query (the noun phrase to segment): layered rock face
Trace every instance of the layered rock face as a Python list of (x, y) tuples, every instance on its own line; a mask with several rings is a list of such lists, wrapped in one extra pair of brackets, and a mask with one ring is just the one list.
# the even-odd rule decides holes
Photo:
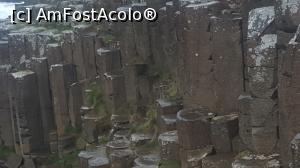
[[(17, 10), (31, 8), (36, 16), (39, 8), (62, 11), (63, 6), (78, 10), (100, 9), (104, 7), (109, 10), (126, 11), (130, 8), (134, 11), (143, 11), (150, 6), (159, 13), (156, 21), (102, 23), (79, 23), (74, 21), (53, 23), (35, 22), (31, 25), (13, 26), (1, 21), (0, 34), (0, 146), (12, 147), (16, 154), (0, 162), (0, 167), (15, 165), (19, 167), (41, 167), (38, 163), (51, 153), (63, 159), (66, 154), (75, 154), (78, 158), (78, 165), (83, 168), (98, 168), (158, 167), (166, 165), (177, 166), (184, 168), (259, 168), (263, 167), (272, 168), (287, 167), (298, 168), (300, 164), (299, 137), (299, 78), (298, 59), (300, 43), (300, 3), (296, 0), (178, 0), (168, 1), (162, 0), (130, 1), (108, 0), (36, 1), (32, 0), (17, 6)], [(82, 150), (77, 155), (76, 150)]]

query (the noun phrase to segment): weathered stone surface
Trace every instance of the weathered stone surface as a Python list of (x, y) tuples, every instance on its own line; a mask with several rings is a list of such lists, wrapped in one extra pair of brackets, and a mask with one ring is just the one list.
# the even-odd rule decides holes
[(80, 165), (81, 168), (88, 168), (88, 160), (94, 157), (95, 153), (94, 151), (82, 151), (78, 154)]
[(85, 34), (82, 38), (82, 45), (84, 61), (84, 65), (86, 70), (86, 77), (89, 79), (94, 78), (96, 75), (96, 56), (95, 41), (96, 33), (87, 33), (89, 34)]
[(160, 147), (160, 155), (162, 160), (178, 160), (179, 158), (179, 147), (177, 131), (168, 131), (170, 132), (166, 132), (159, 135), (158, 140)]
[(183, 108), (182, 104), (180, 102), (176, 101), (172, 101), (165, 99), (158, 99), (157, 101), (156, 99), (157, 107), (157, 118), (160, 132), (172, 131), (176, 129), (176, 121), (177, 115), (176, 117), (177, 112)]
[[(37, 43), (36, 50), (37, 48), (36, 56), (39, 57), (46, 57), (43, 55), (45, 55), (47, 44), (53, 43), (53, 39), (54, 37), (53, 33), (49, 33), (48, 31), (44, 31), (36, 34), (37, 36)], [(36, 9), (39, 10), (40, 7), (38, 5)], [(30, 59), (30, 56), (26, 56), (29, 57)]]
[(208, 111), (204, 109), (182, 109), (184, 110), (180, 110), (177, 114), (177, 122), (178, 138), (180, 146), (181, 147), (185, 149), (196, 149), (204, 147), (210, 144), (211, 140), (210, 139), (210, 127), (207, 115)]
[(25, 47), (25, 39), (23, 34), (21, 33), (12, 33), (8, 35), (9, 50), (10, 62), (13, 67), (18, 67), (21, 62), (21, 58), (26, 59), (25, 52), (26, 54)]
[(53, 109), (52, 98), (50, 89), (49, 72), (48, 63), (47, 58), (43, 57), (44, 58), (32, 58), (32, 67), (33, 71), (37, 74), (37, 78), (39, 93), (39, 98), (41, 110), (41, 114), (43, 127), (44, 137), (45, 144), (49, 144), (49, 134), (54, 128), (55, 130), (55, 125)]
[(111, 168), (125, 168), (132, 167), (132, 166), (134, 162), (134, 157), (135, 159), (134, 152), (131, 150), (116, 150), (118, 151), (113, 151), (110, 155)]
[(54, 154), (58, 153), (58, 142), (57, 141), (53, 141), (49, 143), (49, 145), (50, 153)]
[(121, 59), (120, 50), (116, 49), (109, 49), (101, 48), (97, 50), (96, 62), (97, 66), (97, 73), (101, 76), (102, 76), (107, 72), (115, 72), (120, 70), (121, 68)]
[(95, 157), (90, 159), (88, 162), (88, 168), (109, 168), (109, 161), (106, 157), (100, 156), (99, 157)]
[(14, 145), (14, 134), (12, 126), (10, 109), (9, 94), (9, 88), (8, 77), (11, 70), (11, 66), (7, 65), (0, 65), (0, 138), (4, 146), (5, 145), (11, 147), (15, 146)]
[(181, 167), (183, 168), (187, 168), (202, 167), (202, 162), (203, 158), (204, 158), (209, 155), (213, 152), (213, 148), (212, 146), (208, 146), (206, 147), (197, 149), (193, 149), (189, 150), (183, 149), (181, 147), (180, 151)]
[(211, 122), (211, 139), (215, 149), (217, 153), (228, 153), (232, 152), (232, 140), (238, 133), (238, 115), (234, 114), (231, 115), (219, 116), (213, 118)]
[(63, 59), (65, 64), (72, 64), (73, 62), (73, 47), (75, 38), (74, 36), (74, 32), (69, 30), (66, 30), (62, 32), (63, 35), (61, 44)]
[(300, 166), (300, 153), (299, 149), (300, 149), (299, 147), (300, 143), (300, 134), (297, 134), (291, 142), (290, 146), (292, 154), (292, 158), (291, 163), (289, 166), (292, 168), (295, 168)]
[(177, 101), (173, 101), (165, 99), (160, 99), (156, 100), (159, 116), (160, 115), (175, 114), (184, 107), (182, 105), (181, 103)]
[(183, 97), (184, 102), (184, 106), (188, 108), (192, 107), (205, 106), (212, 110), (216, 110), (216, 96), (214, 90), (214, 84), (213, 75), (210, 74), (213, 68), (213, 61), (211, 58), (211, 36), (212, 34), (210, 28), (210, 15), (211, 15), (220, 11), (220, 3), (217, 1), (208, 2), (193, 4), (189, 4), (183, 8), (182, 24), (183, 32), (183, 52), (184, 54), (183, 59), (184, 63), (183, 72), (184, 75), (182, 80), (184, 81), (183, 85), (184, 93)]
[(276, 45), (278, 40), (277, 39), (277, 35), (275, 34), (266, 34), (268, 35), (263, 35), (257, 45), (253, 46), (250, 45), (252, 44), (248, 44), (248, 45), (247, 66), (252, 67), (266, 67), (273, 68), (276, 66), (275, 62), (277, 57), (276, 54)]
[(202, 167), (205, 168), (232, 168), (232, 164), (234, 157), (234, 155), (232, 154), (216, 154), (218, 155), (213, 155), (204, 157), (202, 160)]
[(287, 32), (294, 31), (300, 23), (300, 18), (299, 20), (300, 13), (300, 9), (299, 11), (300, 5), (299, 1), (295, 0), (277, 0), (275, 1), (276, 13), (276, 22), (278, 29), (283, 30)]
[(215, 64), (211, 70), (211, 72), (215, 79), (213, 86), (215, 91), (216, 97), (216, 111), (217, 115), (225, 115), (237, 110), (237, 100), (238, 96), (242, 93), (244, 89), (243, 76), (243, 68), (242, 64), (243, 60), (242, 39), (242, 28), (241, 24), (242, 18), (234, 15), (226, 16), (228, 15), (218, 15), (218, 17), (214, 16), (210, 18), (211, 25), (210, 30), (211, 34), (211, 46), (212, 52), (211, 59)]
[(125, 89), (124, 76), (120, 74), (121, 75), (117, 74), (118, 75), (106, 73), (105, 76), (105, 93), (107, 98), (107, 103), (108, 109), (110, 109), (112, 114), (116, 116), (120, 116), (120, 118), (123, 118), (128, 120), (129, 114), (124, 110), (126, 106), (126, 93)]
[(16, 134), (15, 136), (19, 136), (15, 143), (19, 142), (21, 151), (21, 154), (35, 152), (43, 150), (45, 146), (43, 135), (43, 131), (42, 122), (40, 111), (40, 104), (38, 87), (37, 78), (36, 74), (31, 71), (27, 70), (25, 71), (21, 71), (11, 74), (10, 79), (10, 95), (11, 113), (13, 117), (13, 125), (15, 126), (14, 130)]
[(83, 136), (84, 136), (86, 141), (90, 143), (93, 143), (98, 141), (98, 136), (99, 136), (101, 132), (100, 130), (102, 123), (102, 122), (101, 118), (93, 116), (86, 115), (85, 114), (83, 118), (82, 116), (82, 128)]
[(59, 153), (63, 153), (63, 152), (68, 150), (74, 148), (76, 143), (76, 138), (74, 136), (70, 135), (65, 135), (67, 136), (58, 137), (58, 151)]
[(250, 96), (240, 96), (240, 103), (239, 126), (239, 130), (240, 136), (244, 144), (250, 149), (256, 152), (261, 153), (269, 153), (273, 152), (276, 146), (278, 140), (277, 138), (278, 112), (276, 109), (275, 102), (271, 99), (267, 99), (253, 98)]
[(83, 104), (82, 92), (82, 88), (80, 83), (74, 83), (70, 85), (69, 97), (69, 101), (68, 105), (70, 118), (72, 127), (77, 128), (81, 128), (81, 117), (80, 110)]
[(274, 6), (270, 6), (266, 7), (263, 7), (254, 9), (249, 12), (248, 27), (248, 36), (247, 34), (248, 39), (254, 39), (263, 35), (267, 30), (268, 29), (270, 29), (272, 23), (274, 23), (275, 15), (275, 11)]
[(34, 161), (31, 157), (25, 157), (23, 158), (24, 160), (24, 164), (23, 162), (22, 168), (36, 168), (36, 165)]
[(249, 66), (247, 74), (248, 72), (249, 83), (248, 90), (255, 95), (256, 95), (263, 98), (269, 98), (273, 95), (276, 85), (277, 79), (275, 75), (276, 75), (276, 72), (274, 68), (257, 67), (253, 67), (253, 68), (250, 67)]
[(177, 127), (176, 124), (177, 115), (175, 114), (171, 114), (167, 115), (162, 115), (160, 120), (159, 123), (159, 127), (160, 133), (170, 131), (176, 130)]
[(63, 62), (63, 58), (61, 46), (57, 43), (50, 43), (52, 44), (47, 44), (45, 51), (44, 57), (45, 56), (48, 60), (48, 66), (50, 67), (51, 65), (60, 64)]
[(123, 130), (119, 130), (115, 132), (113, 136), (113, 140), (128, 139), (130, 138), (130, 130), (125, 130), (127, 129)]
[[(150, 48), (149, 31), (148, 22), (144, 21), (140, 22), (128, 22), (117, 25), (119, 26), (121, 54), (123, 59), (122, 60), (125, 65), (142, 64), (146, 64), (150, 62), (150, 58), (151, 54)], [(133, 11), (137, 10), (142, 11), (146, 8), (146, 4), (142, 3), (140, 4), (138, 3), (132, 6)], [(121, 7), (116, 10), (128, 11), (128, 6), (126, 7)], [(128, 41), (132, 41), (129, 44)]]
[(289, 43), (285, 51), (279, 53), (279, 103), (279, 122), (280, 144), (281, 154), (283, 161), (284, 166), (288, 166), (291, 161), (292, 156), (291, 149), (287, 147), (289, 146), (291, 141), (300, 130), (299, 124), (299, 112), (298, 114), (299, 104), (298, 100), (299, 92), (299, 60), (297, 55), (299, 55), (299, 50), (300, 45), (297, 41), (296, 43), (294, 37)]
[(86, 79), (87, 76), (85, 66), (85, 59), (83, 55), (83, 48), (82, 50), (83, 41), (80, 35), (80, 34), (75, 32), (75, 39), (73, 51), (73, 64), (76, 65), (77, 76), (78, 80), (82, 80)]
[(54, 111), (57, 130), (58, 135), (59, 137), (64, 135), (65, 133), (65, 128), (70, 125), (70, 119), (68, 106), (69, 94), (69, 88), (72, 83), (76, 82), (76, 73), (74, 65), (70, 64), (65, 65), (59, 64), (55, 64), (57, 65), (52, 65), (50, 69), (50, 76), (51, 88), (53, 97)]
[(254, 40), (249, 40), (248, 43), (247, 68), (247, 74), (248, 84), (246, 89), (250, 92), (253, 96), (261, 98), (271, 98), (275, 92), (277, 83), (278, 82), (276, 74), (277, 72), (277, 56), (275, 47), (277, 42), (277, 35), (273, 34), (268, 34), (261, 37), (259, 42), (255, 42)]
[(115, 141), (111, 141), (106, 144), (106, 152), (108, 156), (114, 151), (119, 150), (128, 149), (130, 144), (130, 141), (126, 140), (117, 140)]
[(126, 65), (122, 68), (124, 73), (125, 80), (126, 98), (128, 102), (131, 106), (133, 110), (143, 115), (144, 115), (144, 110), (148, 103), (149, 104), (153, 97), (152, 86), (152, 80), (151, 76), (148, 75), (148, 65), (144, 64), (136, 64), (134, 65)]
[(1, 52), (0, 56), (0, 60), (1, 64), (8, 64), (9, 62), (9, 58), (10, 60), (9, 56), (9, 52), (8, 41), (4, 41), (0, 40), (0, 54)]
[(141, 156), (134, 160), (135, 166), (137, 168), (157, 168), (159, 167), (160, 157), (159, 155), (155, 154), (151, 154), (147, 155)]
[(280, 163), (278, 159), (279, 154), (265, 155), (257, 155), (249, 153), (246, 152), (237, 156), (235, 159), (236, 159), (232, 164), (232, 168), (239, 168), (243, 167), (256, 168), (263, 168), (261, 167), (270, 168), (278, 168), (280, 167)]
[(130, 140), (131, 144), (135, 145), (136, 146), (143, 145), (148, 142), (152, 139), (151, 135), (147, 134), (139, 133), (135, 133), (131, 135)]
[(241, 139), (240, 136), (235, 136), (232, 140), (232, 149), (234, 153), (238, 153), (243, 151), (246, 150), (246, 146), (245, 145)]
[(10, 168), (17, 168), (21, 165), (23, 160), (22, 156), (15, 154), (13, 154), (9, 156), (6, 162), (7, 166)]
[(240, 99), (240, 109), (241, 115), (245, 115), (250, 117), (251, 121), (250, 119), (251, 126), (256, 127), (264, 126), (268, 124), (270, 122), (267, 120), (273, 120), (271, 121), (275, 124), (273, 125), (277, 125), (277, 113), (275, 109), (275, 102), (271, 99), (265, 99), (255, 98), (246, 96)]

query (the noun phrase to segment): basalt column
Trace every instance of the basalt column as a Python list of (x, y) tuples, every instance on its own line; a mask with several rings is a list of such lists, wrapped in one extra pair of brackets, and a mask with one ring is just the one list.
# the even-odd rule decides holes
[[(300, 44), (299, 35), (300, 31), (296, 29), (300, 23), (300, 5), (299, 1), (293, 0), (288, 1), (286, 0), (276, 0), (275, 5), (275, 10), (276, 16), (275, 21), (278, 29), (277, 33), (278, 37), (278, 43), (279, 43), (277, 52), (278, 54), (278, 70), (279, 86), (278, 90), (279, 96), (279, 120), (280, 142), (280, 146), (281, 154), (284, 166), (298, 167), (300, 163), (296, 163), (298, 158), (297, 149), (296, 150), (297, 145), (298, 133), (300, 132), (299, 117), (300, 119), (299, 110), (300, 108), (299, 103), (299, 91), (300, 87), (299, 76), (299, 52)], [(294, 142), (291, 143), (295, 145), (290, 151), (289, 145), (291, 141), (295, 136)], [(289, 164), (292, 162), (291, 166)]]
[(70, 125), (71, 125), (69, 113), (68, 103), (69, 97), (69, 91), (70, 85), (76, 82), (76, 73), (74, 65), (70, 64), (64, 65), (61, 64), (51, 65), (50, 74), (51, 87), (53, 98), (53, 103), (54, 109), (55, 119), (57, 130), (58, 137), (64, 136), (65, 134), (65, 128)]
[(2, 143), (7, 146), (14, 147), (14, 142), (12, 126), (10, 108), (9, 101), (9, 97), (8, 93), (9, 89), (8, 81), (8, 77), (11, 67), (10, 65), (0, 65), (0, 143)]
[(11, 74), (10, 79), (10, 98), (11, 110), (13, 121), (15, 135), (16, 151), (22, 154), (29, 154), (33, 152), (38, 152), (42, 150), (44, 146), (43, 129), (41, 116), (40, 111), (41, 111), (40, 106), (38, 85), (37, 81), (37, 77), (35, 73), (31, 71), (27, 70), (25, 71), (21, 71)]
[(269, 6), (251, 10), (249, 16), (247, 42), (247, 55), (245, 59), (246, 85), (246, 90), (248, 94), (240, 96), (239, 100), (240, 104), (240, 115), (239, 125), (241, 138), (247, 147), (251, 150), (257, 153), (269, 154), (275, 151), (278, 140), (278, 121), (277, 90), (277, 59), (276, 50), (277, 36), (274, 32), (274, 6)]
[(50, 90), (49, 71), (47, 58), (43, 57), (44, 58), (32, 58), (32, 65), (33, 71), (37, 74), (37, 78), (39, 93), (40, 104), (41, 110), (41, 116), (43, 125), (44, 135), (44, 140), (46, 144), (49, 144), (49, 133), (54, 130), (55, 130), (55, 124), (54, 117), (52, 100), (52, 96)]
[(183, 59), (184, 63), (184, 105), (187, 107), (196, 107), (203, 106), (208, 107), (211, 111), (221, 115), (230, 113), (237, 110), (237, 99), (238, 97), (244, 89), (243, 80), (243, 69), (242, 34), (241, 19), (238, 15), (222, 14), (220, 11), (224, 10), (224, 6), (218, 1), (213, 1), (196, 4), (190, 4), (184, 7), (183, 8), (182, 21), (183, 37), (184, 55)]
[(283, 155), (284, 163), (287, 165), (292, 154), (288, 147), (289, 144), (296, 134), (300, 132), (299, 117), (299, 110), (300, 106), (298, 101), (300, 97), (299, 96), (299, 91), (300, 87), (299, 77), (300, 63), (298, 55), (299, 55), (300, 41), (298, 41), (294, 37), (287, 46), (286, 51), (280, 52), (279, 59), (279, 97), (280, 115), (279, 113), (280, 121), (279, 125), (280, 131), (280, 148)]
[[(120, 45), (122, 60), (123, 69), (125, 80), (126, 98), (129, 104), (133, 106), (134, 111), (138, 111), (143, 114), (149, 101), (152, 97), (151, 91), (152, 87), (151, 78), (147, 72), (148, 68), (152, 61), (152, 54), (150, 42), (149, 27), (149, 22), (145, 21), (139, 22), (134, 22), (118, 23), (116, 26), (119, 35)], [(132, 10), (137, 11), (143, 11), (147, 7), (145, 3), (137, 3), (132, 6)], [(118, 8), (118, 10), (128, 10), (128, 6)]]

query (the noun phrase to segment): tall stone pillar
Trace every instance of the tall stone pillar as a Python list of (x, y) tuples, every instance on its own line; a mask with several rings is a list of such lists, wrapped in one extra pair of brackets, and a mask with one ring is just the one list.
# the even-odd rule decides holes
[(37, 78), (36, 74), (29, 70), (21, 71), (11, 74), (9, 82), (10, 82), (10, 99), (11, 109), (13, 124), (15, 126), (16, 140), (16, 151), (18, 151), (18, 147), (21, 154), (28, 154), (42, 151), (45, 146), (43, 134), (43, 128), (41, 116), (41, 112), (38, 87)]

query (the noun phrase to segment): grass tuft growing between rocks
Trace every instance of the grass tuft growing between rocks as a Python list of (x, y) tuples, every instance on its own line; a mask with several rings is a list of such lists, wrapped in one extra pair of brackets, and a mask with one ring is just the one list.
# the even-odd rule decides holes
[(110, 118), (111, 116), (110, 112), (106, 108), (104, 97), (104, 92), (102, 88), (99, 84), (95, 83), (92, 83), (89, 88), (92, 91), (87, 94), (87, 100), (89, 105), (94, 108), (98, 115), (104, 118)]
[(153, 139), (156, 139), (158, 131), (157, 120), (157, 113), (156, 106), (154, 105), (149, 105), (146, 113), (146, 117), (144, 118), (140, 116), (137, 116), (131, 117), (135, 119), (134, 120), (131, 127), (131, 133), (147, 133), (152, 134), (154, 135)]
[(181, 166), (179, 165), (181, 165), (179, 161), (175, 160), (168, 160), (164, 161), (161, 161), (159, 165), (159, 168), (180, 168)]
[(79, 151), (74, 151), (72, 152), (67, 154), (63, 154), (60, 158), (57, 154), (54, 154), (50, 155), (48, 159), (45, 164), (48, 165), (50, 165), (59, 168), (79, 168), (79, 162), (77, 158)]
[(4, 146), (0, 146), (0, 160), (4, 160), (7, 159), (8, 156), (14, 153), (15, 153), (14, 150), (8, 147)]

